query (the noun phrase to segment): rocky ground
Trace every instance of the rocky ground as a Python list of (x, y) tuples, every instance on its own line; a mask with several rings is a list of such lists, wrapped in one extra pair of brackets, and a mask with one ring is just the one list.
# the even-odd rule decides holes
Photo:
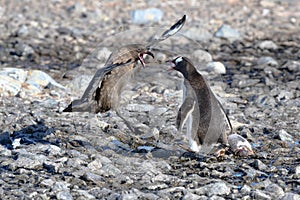
[[(223, 0), (216, 3), (207, 1), (101, 1), (97, 3), (93, 1), (64, 2), (60, 0), (44, 1), (0, 1), (0, 131), (0, 199), (235, 199), (299, 199), (300, 185), (300, 124), (300, 2), (291, 0), (259, 0), (253, 1)], [(181, 102), (180, 83), (182, 79), (178, 73), (167, 71), (167, 66), (160, 62), (176, 55), (188, 55), (205, 75), (223, 104), (235, 128), (234, 132), (244, 136), (252, 145), (256, 155), (249, 158), (236, 157), (229, 150), (222, 159), (208, 155), (204, 157), (187, 154), (179, 145), (186, 145), (185, 135), (176, 132), (175, 123), (176, 112)], [(124, 44), (145, 42), (152, 34), (164, 30), (184, 14), (188, 15), (187, 22), (177, 37), (170, 38), (155, 49), (156, 60), (147, 60), (150, 64), (140, 72), (124, 93), (122, 101), (123, 116), (132, 123), (136, 131), (132, 132), (114, 111), (95, 115), (90, 113), (61, 113), (71, 100), (80, 97), (92, 75), (105, 61), (110, 52)], [(226, 67), (226, 73), (219, 75), (223, 71), (222, 64)], [(143, 10), (148, 8), (157, 8), (157, 10)]]

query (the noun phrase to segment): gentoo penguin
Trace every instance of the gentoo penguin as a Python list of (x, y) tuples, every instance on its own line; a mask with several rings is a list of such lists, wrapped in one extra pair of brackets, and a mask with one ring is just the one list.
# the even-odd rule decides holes
[(183, 26), (187, 17), (184, 15), (181, 19), (171, 26), (168, 30), (164, 31), (160, 37), (153, 40), (148, 43), (148, 45), (134, 44), (124, 46), (118, 49), (112, 53), (102, 68), (98, 69), (96, 73), (86, 89), (81, 99), (75, 100), (66, 108), (62, 112), (90, 112), (95, 113), (108, 111), (112, 108), (117, 109), (119, 101), (119, 97), (122, 89), (130, 79), (141, 67), (138, 63), (139, 60), (143, 66), (145, 66), (144, 55), (148, 54), (154, 58), (154, 56), (150, 50), (154, 45), (160, 42), (177, 33)]
[(177, 117), (177, 123), (178, 129), (181, 131), (185, 123), (187, 126), (187, 136), (189, 141), (190, 149), (195, 152), (200, 152), (209, 153), (214, 143), (220, 142), (224, 144), (228, 144), (226, 131), (226, 127), (232, 129), (231, 124), (224, 110), (206, 82), (202, 75), (198, 73), (195, 67), (189, 59), (185, 57), (178, 57), (171, 61), (173, 64), (173, 69), (181, 72), (184, 78), (184, 100), (179, 110)]

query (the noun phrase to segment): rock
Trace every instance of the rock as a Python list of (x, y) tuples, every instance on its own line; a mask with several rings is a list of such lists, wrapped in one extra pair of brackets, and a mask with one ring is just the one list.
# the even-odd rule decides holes
[(21, 57), (22, 56), (26, 56), (31, 55), (35, 53), (34, 49), (29, 45), (23, 43), (19, 43), (21, 44), (16, 45), (15, 51), (16, 55)]
[(59, 200), (72, 200), (73, 198), (70, 192), (68, 191), (60, 191), (56, 194), (56, 198)]
[(12, 143), (12, 141), (10, 137), (10, 133), (8, 132), (4, 132), (0, 134), (0, 144), (3, 145), (11, 145)]
[(27, 79), (26, 82), (27, 83), (34, 86), (50, 87), (53, 86), (63, 89), (67, 89), (65, 87), (57, 83), (54, 79), (44, 72), (43, 72), (39, 70), (30, 70), (28, 73)]
[(103, 63), (105, 63), (107, 59), (108, 59), (112, 52), (107, 48), (105, 47), (103, 48), (102, 48), (97, 52), (97, 56), (98, 62)]
[(190, 193), (192, 192), (187, 191), (185, 195), (183, 196), (182, 200), (200, 200), (198, 199), (204, 200), (209, 199), (205, 196), (200, 196), (196, 194)]
[(266, 191), (272, 196), (272, 197), (277, 198), (283, 195), (284, 195), (284, 190), (278, 185), (274, 183), (273, 183), (269, 185), (268, 185), (265, 190)]
[(256, 169), (263, 171), (267, 169), (267, 166), (261, 161), (257, 159), (252, 163), (252, 166)]
[(287, 68), (289, 71), (294, 72), (300, 72), (300, 63), (299, 61), (289, 60), (280, 68)]
[(103, 182), (105, 182), (104, 176), (103, 178), (101, 175), (100, 175), (90, 172), (86, 172), (82, 177), (84, 180), (93, 182), (94, 184), (99, 185), (103, 184)]
[(281, 129), (283, 130), (280, 130), (278, 134), (278, 138), (283, 141), (294, 143), (294, 139), (292, 135), (288, 134), (285, 130)]
[(20, 37), (24, 37), (28, 36), (29, 33), (28, 28), (27, 26), (23, 24), (19, 30), (17, 32), (17, 36)]
[(278, 47), (273, 41), (269, 40), (267, 40), (260, 42), (258, 45), (258, 47), (261, 49), (273, 50), (276, 50)]
[(207, 68), (209, 72), (213, 72), (217, 74), (226, 74), (226, 69), (224, 65), (222, 64), (224, 63), (218, 62), (210, 62), (207, 64)]
[(93, 76), (89, 75), (78, 75), (80, 76), (76, 76), (72, 81), (68, 82), (70, 83), (66, 86), (72, 90), (72, 92), (78, 95), (78, 97), (82, 97), (81, 96), (84, 92), (87, 87), (92, 79)]
[(256, 189), (252, 194), (252, 197), (255, 199), (267, 200), (271, 200), (272, 198), (271, 197), (260, 190)]
[(208, 196), (219, 195), (226, 195), (230, 194), (230, 190), (231, 191), (229, 187), (223, 182), (217, 182), (219, 183), (215, 183), (208, 185)]
[(241, 192), (244, 194), (249, 194), (251, 191), (251, 187), (247, 185), (245, 185), (241, 188)]
[(95, 159), (95, 160), (91, 162), (86, 166), (92, 171), (96, 171), (102, 168), (102, 164), (100, 159)]
[(241, 34), (236, 30), (231, 27), (231, 26), (225, 24), (223, 25), (219, 28), (215, 34), (215, 37), (217, 37), (230, 40), (230, 41), (234, 40), (238, 40), (242, 39)]
[(154, 110), (155, 107), (151, 105), (147, 104), (128, 104), (126, 107), (126, 109), (130, 111), (131, 112), (148, 112), (152, 110)]
[(102, 168), (102, 169), (104, 172), (103, 176), (104, 175), (107, 176), (111, 176), (115, 177), (120, 174), (121, 174), (121, 170), (116, 167), (115, 166), (111, 164), (106, 164), (108, 165), (104, 165)]
[(197, 50), (196, 50), (192, 53), (192, 57), (195, 62), (197, 62), (194, 64), (197, 64), (208, 63), (212, 61), (212, 57), (211, 54), (206, 51), (199, 49)]
[(25, 81), (27, 77), (28, 72), (22, 69), (16, 68), (4, 68), (0, 71), (0, 75), (7, 76), (16, 80), (22, 83), (25, 82)]
[(282, 200), (299, 200), (300, 199), (300, 195), (298, 194), (293, 193), (289, 192), (285, 194), (281, 199)]
[(278, 62), (274, 59), (271, 57), (265, 56), (267, 57), (261, 57), (257, 60), (257, 64), (260, 66), (264, 67), (265, 66), (271, 66), (275, 67), (278, 66)]
[(200, 27), (192, 27), (187, 30), (183, 32), (183, 35), (193, 40), (206, 42), (210, 40), (210, 38), (211, 40), (213, 36), (207, 29)]
[(295, 173), (296, 175), (300, 175), (300, 165), (298, 166), (296, 166), (295, 169)]
[(141, 24), (156, 23), (160, 22), (163, 16), (163, 11), (159, 9), (155, 8), (147, 8), (149, 9), (141, 10), (137, 10), (131, 11), (130, 15), (131, 17), (131, 22), (135, 24)]
[(16, 96), (21, 90), (22, 84), (21, 82), (14, 79), (10, 77), (6, 76), (0, 75), (0, 95), (3, 96)]

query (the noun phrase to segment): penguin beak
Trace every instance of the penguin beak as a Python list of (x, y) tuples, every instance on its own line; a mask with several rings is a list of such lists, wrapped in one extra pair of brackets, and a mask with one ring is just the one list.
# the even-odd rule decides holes
[(145, 54), (150, 55), (154, 60), (154, 56), (153, 53), (149, 51), (145, 51), (145, 52), (140, 53), (139, 52), (138, 57), (143, 67), (145, 67), (146, 63), (145, 65), (144, 55), (147, 55)]

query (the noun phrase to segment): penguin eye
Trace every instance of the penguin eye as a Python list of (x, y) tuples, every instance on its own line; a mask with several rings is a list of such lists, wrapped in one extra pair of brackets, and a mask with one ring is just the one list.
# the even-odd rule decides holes
[(175, 59), (175, 64), (177, 64), (183, 61), (183, 58), (181, 57), (179, 57)]

